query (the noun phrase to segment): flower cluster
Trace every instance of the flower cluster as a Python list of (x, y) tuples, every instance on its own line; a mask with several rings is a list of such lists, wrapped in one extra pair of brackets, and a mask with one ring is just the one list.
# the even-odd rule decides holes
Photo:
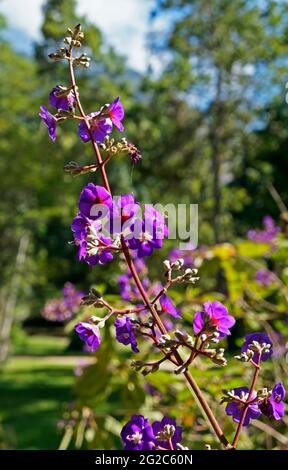
[[(168, 289), (175, 284), (186, 282), (194, 285), (198, 281), (197, 268), (201, 266), (204, 260), (219, 256), (234, 256), (237, 250), (228, 243), (217, 245), (212, 249), (186, 245), (187, 251), (171, 250), (170, 259), (163, 261), (165, 272), (165, 283), (151, 284), (143, 258), (152, 254), (155, 249), (161, 249), (168, 232), (165, 217), (152, 206), (146, 204), (143, 209), (133, 194), (124, 194), (112, 199), (105, 167), (113, 156), (127, 154), (134, 164), (141, 159), (140, 151), (124, 137), (118, 142), (109, 137), (114, 128), (123, 133), (124, 108), (119, 97), (89, 114), (85, 113), (81, 104), (78, 88), (75, 83), (74, 66), (88, 67), (90, 59), (84, 54), (74, 57), (72, 48), (80, 48), (84, 36), (79, 24), (73, 29), (68, 29), (68, 36), (63, 40), (66, 46), (49, 55), (52, 60), (68, 60), (70, 68), (70, 87), (55, 85), (49, 96), (49, 104), (58, 111), (53, 115), (44, 105), (40, 109), (40, 116), (48, 130), (50, 138), (55, 142), (57, 125), (67, 119), (78, 120), (78, 136), (84, 142), (91, 141), (96, 158), (96, 163), (82, 166), (73, 161), (65, 165), (65, 170), (75, 176), (100, 171), (104, 186), (89, 183), (80, 193), (79, 210), (72, 223), (73, 243), (78, 249), (78, 259), (91, 266), (102, 265), (112, 261), (115, 253), (124, 256), (129, 271), (119, 276), (118, 282), (122, 299), (133, 303), (131, 308), (118, 308), (109, 304), (94, 287), (81, 301), (85, 305), (108, 310), (107, 314), (101, 318), (93, 316), (78, 323), (74, 329), (90, 352), (96, 351), (101, 343), (100, 330), (110, 318), (114, 317), (115, 336), (118, 342), (131, 348), (135, 354), (139, 352), (137, 341), (140, 336), (153, 344), (153, 353), (158, 353), (156, 360), (133, 361), (132, 367), (144, 375), (156, 372), (165, 361), (171, 363), (176, 374), (184, 373), (185, 379), (196, 395), (205, 414), (222, 444), (228, 449), (229, 444), (224, 435), (219, 438), (219, 426), (204, 396), (195, 383), (188, 369), (198, 356), (210, 359), (216, 365), (225, 366), (224, 348), (215, 349), (218, 342), (230, 334), (236, 321), (220, 301), (206, 301), (201, 310), (196, 311), (193, 321), (193, 331), (191, 335), (173, 322), (178, 321), (181, 315), (168, 294)], [(257, 419), (262, 414), (277, 420), (283, 418), (285, 391), (283, 384), (278, 382), (271, 391), (266, 388), (256, 391), (255, 387), (262, 362), (268, 360), (273, 353), (272, 342), (267, 333), (251, 333), (246, 336), (241, 352), (237, 359), (254, 367), (254, 374), (251, 387), (243, 386), (224, 392), (223, 403), (227, 403), (226, 414), (239, 424), (232, 445), (235, 449), (242, 426), (247, 426), (251, 419)], [(150, 423), (143, 415), (135, 415), (122, 429), (121, 436), (125, 450), (169, 450), (184, 449), (181, 444), (182, 428), (176, 425), (175, 420), (166, 416), (160, 421)], [(70, 285), (65, 285), (64, 298), (44, 307), (46, 317), (67, 318), (80, 303), (82, 296)], [(280, 229), (269, 215), (263, 218), (264, 230), (249, 230), (248, 237), (252, 241), (271, 244), (272, 249)], [(90, 409), (84, 409), (74, 417), (80, 418), (82, 429), (86, 429), (87, 423), (96, 430), (94, 415)], [(273, 273), (260, 268), (255, 275), (255, 280), (267, 287), (273, 280)], [(63, 427), (76, 425), (69, 414)], [(76, 370), (80, 376), (85, 363)]]
[(44, 306), (41, 313), (44, 318), (50, 321), (58, 322), (62, 322), (69, 319), (73, 317), (74, 314), (78, 313), (84, 293), (76, 289), (74, 285), (69, 282), (66, 282), (62, 291), (63, 295), (62, 299), (50, 299)]
[[(91, 135), (97, 143), (101, 143), (113, 130), (113, 124), (121, 133), (124, 129), (122, 122), (124, 118), (124, 109), (119, 96), (110, 104), (104, 105), (101, 109), (88, 115), (86, 119), (81, 120), (78, 127), (78, 133), (80, 138), (85, 142), (91, 141)], [(73, 116), (75, 101), (75, 96), (71, 87), (69, 88), (58, 85), (52, 89), (49, 95), (49, 105), (57, 109), (57, 113), (55, 115), (51, 114), (45, 106), (41, 106), (39, 115), (48, 130), (48, 133), (52, 141), (56, 141), (56, 128), (58, 123)]]
[(276, 225), (272, 217), (268, 215), (266, 215), (263, 219), (263, 226), (264, 226), (263, 230), (258, 230), (250, 229), (247, 234), (248, 238), (252, 241), (260, 243), (273, 243), (278, 234), (281, 230), (279, 226)]
[(125, 450), (172, 450), (181, 449), (182, 427), (176, 425), (176, 423), (174, 419), (165, 416), (161, 421), (156, 421), (150, 424), (148, 420), (141, 415), (134, 415), (131, 419), (123, 428), (121, 432), (121, 437)]
[[(279, 421), (284, 415), (284, 405), (283, 401), (285, 397), (285, 390), (282, 383), (278, 383), (269, 392), (267, 388), (261, 389), (257, 392), (253, 388), (249, 389), (247, 386), (235, 388), (229, 391), (225, 391), (225, 396), (222, 400), (222, 402), (228, 401), (225, 412), (228, 416), (232, 416), (233, 420), (238, 423), (242, 422), (242, 426), (248, 426), (251, 419), (258, 419), (261, 414)], [(272, 342), (269, 336), (265, 333), (258, 333), (246, 334), (242, 348), (242, 352), (240, 356), (235, 357), (244, 362), (250, 362), (256, 367), (256, 371), (260, 369), (261, 361), (265, 361), (269, 359), (273, 353)]]

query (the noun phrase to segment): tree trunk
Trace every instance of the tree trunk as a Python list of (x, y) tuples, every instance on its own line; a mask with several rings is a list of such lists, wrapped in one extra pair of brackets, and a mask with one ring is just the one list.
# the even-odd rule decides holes
[(212, 110), (212, 120), (210, 132), (210, 138), (212, 159), (211, 163), (212, 173), (212, 185), (213, 207), (213, 225), (214, 239), (215, 243), (219, 243), (221, 239), (221, 221), (222, 201), (222, 197), (220, 183), (221, 157), (221, 133), (223, 112), (221, 99), (222, 91), (222, 74), (221, 70), (218, 70), (217, 75), (216, 95), (213, 105), (214, 110)]
[(0, 333), (0, 362), (4, 362), (8, 357), (10, 346), (10, 339), (12, 326), (13, 324), (15, 309), (17, 302), (19, 287), (21, 279), (22, 269), (25, 263), (29, 241), (29, 236), (27, 232), (24, 232), (20, 239), (17, 255), (16, 256), (14, 272), (11, 279), (9, 288), (7, 290), (7, 295), (5, 296), (3, 308), (1, 316)]

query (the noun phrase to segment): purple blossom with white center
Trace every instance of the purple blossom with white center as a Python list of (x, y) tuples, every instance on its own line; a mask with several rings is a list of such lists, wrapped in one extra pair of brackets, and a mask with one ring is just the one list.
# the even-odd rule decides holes
[(260, 269), (255, 272), (254, 279), (260, 284), (266, 287), (268, 287), (273, 281), (273, 273), (266, 269)]
[(71, 318), (76, 313), (79, 311), (82, 299), (84, 293), (80, 291), (77, 291), (74, 285), (68, 282), (64, 284), (63, 293), (63, 297), (60, 299), (51, 299), (45, 303), (44, 307), (41, 313), (43, 317), (49, 321), (62, 322)]
[[(105, 264), (113, 259), (113, 255), (109, 247), (112, 243), (112, 239), (103, 235), (105, 234), (101, 233), (101, 222), (98, 220), (91, 220), (84, 216), (79, 212), (71, 224), (71, 228), (73, 233), (74, 239), (74, 243), (78, 248), (78, 259), (79, 261), (83, 260), (92, 266), (99, 264)], [(99, 246), (95, 248), (93, 254), (91, 252), (87, 252), (87, 238), (91, 232), (97, 237), (98, 242)], [(107, 245), (107, 248), (104, 247)]]
[(153, 449), (154, 445), (154, 436), (152, 428), (148, 420), (141, 415), (134, 415), (131, 419), (123, 428), (121, 432), (121, 438), (124, 445), (124, 450), (149, 450)]
[(131, 320), (129, 317), (118, 317), (115, 321), (114, 326), (115, 324), (116, 332), (116, 337), (117, 341), (125, 345), (126, 345), (130, 344), (133, 351), (133, 352), (137, 353), (140, 351), (137, 347), (137, 343), (136, 338), (134, 334), (133, 327)]
[(62, 90), (57, 86), (52, 89), (52, 90), (49, 95), (49, 104), (54, 107), (58, 110), (62, 110), (67, 111), (72, 108), (75, 100), (75, 98), (72, 91), (70, 91), (67, 95), (63, 96), (57, 96), (57, 94)]
[(161, 306), (162, 312), (163, 313), (168, 313), (172, 316), (176, 318), (181, 318), (181, 316), (179, 312), (178, 312), (170, 298), (165, 294), (164, 294), (160, 297), (159, 301)]
[[(254, 390), (252, 394), (249, 401), (254, 403), (248, 404), (247, 410), (243, 424), (245, 427), (249, 425), (251, 419), (257, 419), (262, 414), (259, 408), (258, 403), (253, 401), (257, 396), (257, 394)], [(227, 404), (225, 411), (227, 415), (233, 417), (233, 421), (239, 423), (242, 417), (244, 409), (245, 404), (238, 401), (232, 401)], [(245, 400), (243, 402), (247, 401), (249, 393), (249, 387), (240, 387), (233, 389), (235, 395), (240, 398)]]
[[(112, 132), (113, 127), (112, 122), (110, 118), (101, 117), (100, 111), (89, 114), (88, 117), (89, 121), (90, 129), (94, 139), (96, 143), (101, 143), (105, 138), (108, 135)], [(86, 124), (84, 120), (79, 123), (78, 130), (78, 134), (81, 139), (85, 142), (91, 141), (91, 137)]]
[(39, 115), (41, 119), (47, 128), (50, 137), (53, 142), (56, 140), (56, 132), (57, 120), (48, 110), (45, 106), (41, 106)]
[(212, 302), (208, 301), (203, 304), (204, 310), (196, 312), (193, 323), (193, 327), (195, 334), (205, 333), (206, 334), (211, 334), (215, 331), (219, 333), (221, 338), (231, 334), (230, 328), (234, 326), (236, 321), (232, 316), (230, 316), (227, 309), (221, 302), (217, 301)]
[(278, 383), (273, 388), (271, 396), (267, 398), (260, 399), (259, 403), (259, 407), (262, 413), (270, 418), (274, 418), (275, 420), (279, 420), (283, 418), (284, 414), (284, 400), (286, 393), (285, 389), (282, 383)]
[[(79, 206), (80, 212), (85, 216), (94, 219), (102, 218), (108, 213), (108, 209), (112, 209), (112, 198), (108, 191), (104, 187), (96, 185), (90, 183), (81, 191), (79, 201)], [(104, 207), (97, 207), (102, 206)]]
[(108, 110), (108, 114), (113, 124), (120, 132), (124, 132), (124, 127), (121, 121), (124, 119), (124, 109), (119, 97), (118, 97), (109, 105)]
[(174, 435), (172, 436), (171, 441), (173, 449), (177, 450), (177, 443), (181, 443), (182, 435), (182, 427), (176, 425), (176, 421), (172, 418), (166, 416), (165, 415), (161, 421), (157, 421), (152, 424), (152, 427), (155, 438), (155, 444), (164, 449), (171, 449), (170, 443), (166, 440), (160, 440), (156, 438), (157, 434), (159, 433), (163, 433), (163, 431), (165, 426), (173, 426), (175, 429)]
[(82, 341), (83, 341), (88, 345), (92, 352), (95, 352), (99, 347), (101, 343), (101, 339), (100, 332), (98, 326), (92, 324), (87, 322), (81, 322), (75, 326), (75, 330), (78, 334)]
[[(265, 361), (270, 358), (273, 353), (272, 344), (272, 342), (270, 338), (267, 333), (255, 332), (257, 333), (246, 334), (244, 343), (242, 347), (242, 352), (246, 352), (249, 347), (253, 342), (254, 341), (259, 342), (260, 346), (264, 344), (270, 344), (271, 346), (269, 350), (269, 352), (262, 352), (261, 357), (261, 361)], [(253, 357), (252, 356), (253, 361), (257, 364), (259, 359), (259, 353), (255, 351)]]
[(137, 257), (141, 258), (142, 257), (151, 255), (154, 249), (158, 249), (162, 248), (163, 241), (168, 235), (168, 228), (165, 222), (164, 216), (150, 205), (145, 205), (144, 220), (138, 219), (131, 225), (131, 230), (132, 236), (127, 237), (127, 241), (129, 248), (136, 251)]
[(276, 225), (272, 217), (268, 215), (266, 215), (263, 219), (263, 223), (264, 227), (263, 230), (256, 230), (252, 229), (247, 232), (247, 237), (251, 240), (255, 242), (262, 243), (270, 243), (274, 241), (281, 229), (280, 227)]

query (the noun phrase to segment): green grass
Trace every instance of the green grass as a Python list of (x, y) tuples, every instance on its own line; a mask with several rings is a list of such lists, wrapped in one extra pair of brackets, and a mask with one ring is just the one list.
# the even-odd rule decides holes
[(17, 340), (13, 346), (13, 355), (38, 355), (42, 356), (51, 355), (63, 355), (68, 344), (67, 338), (63, 337), (57, 337), (41, 335), (28, 336), (24, 335), (17, 339)]
[[(60, 338), (48, 338), (42, 337), (31, 337), (27, 343), (25, 353), (32, 356), (14, 356), (0, 371), (0, 415), (5, 444), (8, 448), (19, 449), (56, 449), (60, 441), (60, 436), (57, 431), (57, 422), (63, 413), (63, 404), (72, 400), (72, 395), (74, 380), (73, 371), (74, 365), (77, 360), (71, 357), (56, 356), (64, 350), (64, 341)], [(47, 354), (53, 354), (50, 358)]]

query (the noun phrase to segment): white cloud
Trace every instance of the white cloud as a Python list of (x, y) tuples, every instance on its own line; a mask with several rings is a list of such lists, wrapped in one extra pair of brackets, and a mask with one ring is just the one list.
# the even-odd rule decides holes
[[(112, 45), (122, 54), (127, 56), (129, 64), (133, 67), (139, 70), (144, 70), (146, 66), (148, 55), (145, 45), (145, 38), (148, 27), (148, 16), (150, 8), (153, 4), (153, 0), (78, 0), (77, 13), (87, 15), (90, 21), (94, 22), (103, 31), (106, 42)], [(25, 31), (34, 39), (39, 38), (42, 15), (41, 8), (45, 0), (3, 0), (0, 4), (0, 11), (6, 15), (11, 26), (19, 28)]]
[(45, 0), (2, 0), (0, 4), (0, 12), (4, 14), (7, 18), (11, 26), (21, 29), (28, 33), (34, 40), (39, 36), (40, 32), (40, 28), (42, 16), (41, 8)]

